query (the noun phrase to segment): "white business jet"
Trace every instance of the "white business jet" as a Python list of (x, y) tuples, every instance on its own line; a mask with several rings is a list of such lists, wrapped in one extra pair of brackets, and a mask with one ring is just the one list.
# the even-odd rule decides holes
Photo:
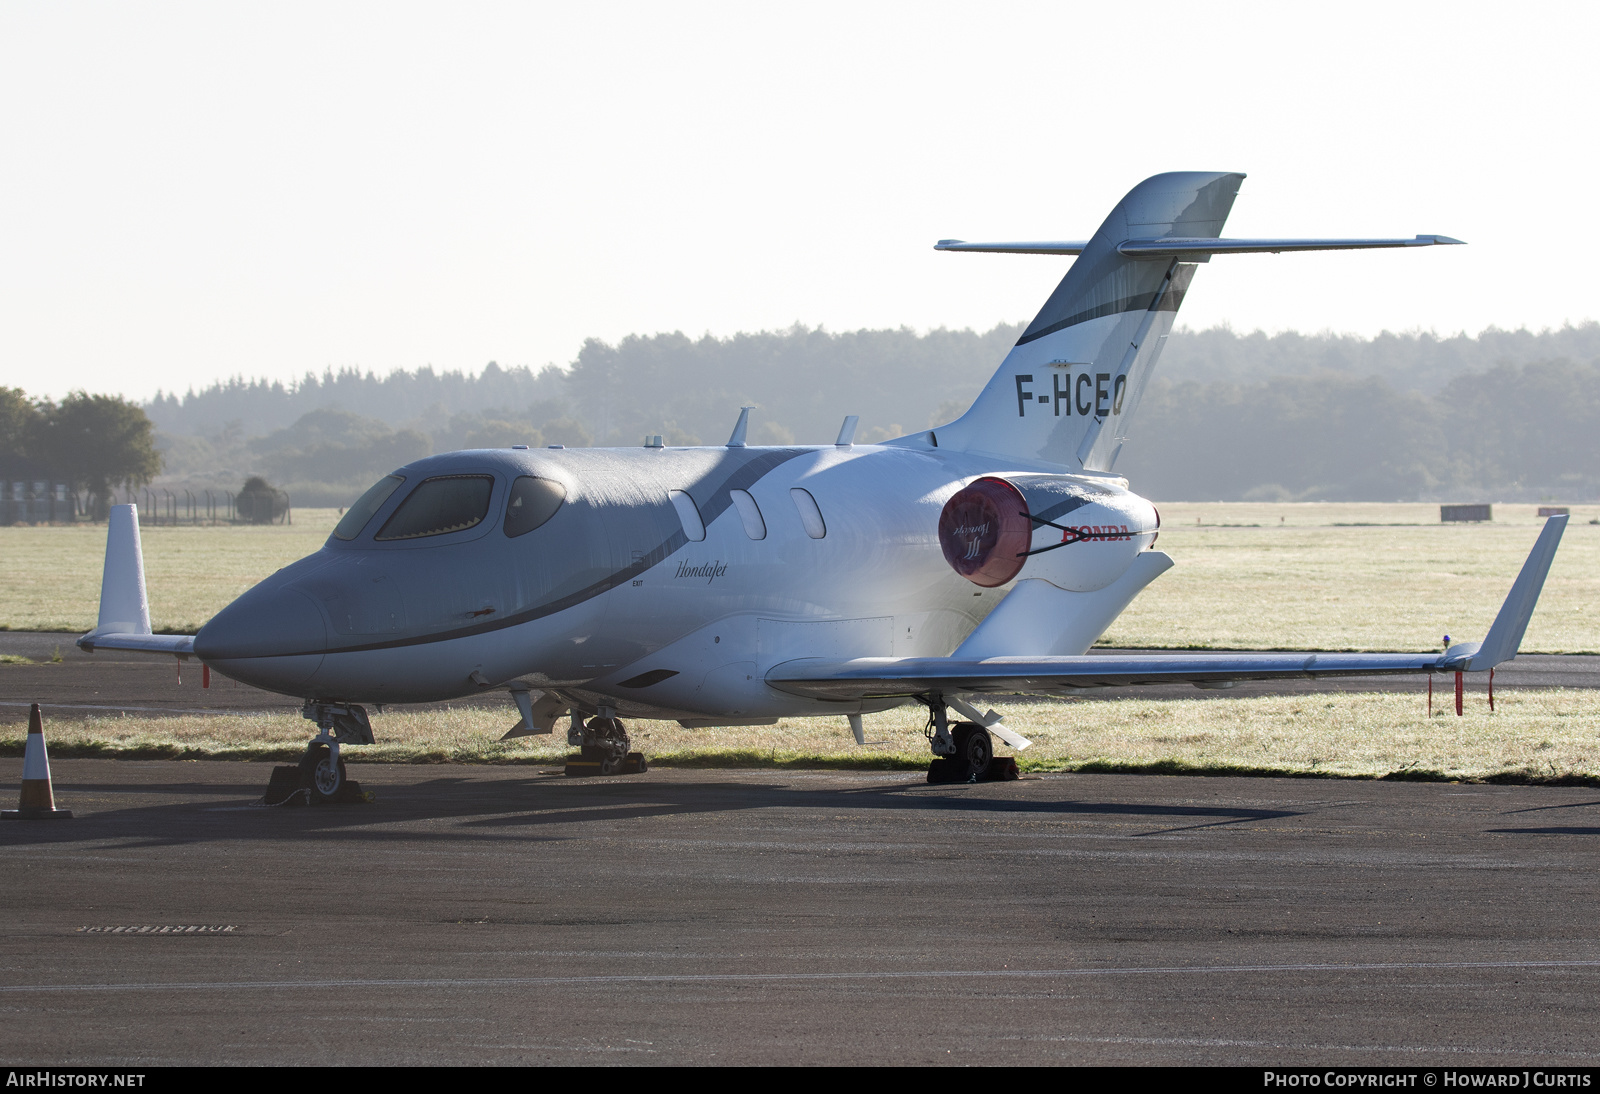
[(569, 716), (569, 740), (609, 774), (623, 769), (630, 743), (620, 717), (676, 719), (688, 727), (762, 725), (784, 717), (842, 717), (861, 741), (861, 715), (913, 701), (927, 706), (934, 773), (967, 782), (991, 769), (993, 736), (1022, 749), (1028, 740), (973, 704), (986, 695), (1186, 681), (1209, 689), (1242, 680), (1485, 670), (1515, 655), (1566, 520), (1550, 519), (1486, 639), (1434, 653), (1084, 654), (1133, 598), (1174, 562), (1155, 547), (1160, 517), (1112, 468), (1197, 265), (1221, 254), (1451, 245), (1456, 239), (1222, 239), (1241, 173), (1168, 173), (1140, 182), (1086, 242), (938, 243), (938, 249), (1079, 256), (970, 409), (952, 423), (880, 444), (853, 444), (853, 416), (830, 446), (747, 447), (747, 407), (723, 447), (560, 448), (461, 451), (418, 460), (381, 479), (348, 510), (322, 549), (261, 581), (190, 637), (151, 634), (134, 506), (116, 506), (110, 523), (99, 622), (79, 646), (191, 656), (239, 682), (305, 699), (304, 714), (320, 727), (300, 767), (313, 799), (335, 799), (345, 782), (339, 748), (373, 742), (364, 704), (437, 702), (494, 689), (508, 690), (522, 717), (509, 735), (548, 733)]

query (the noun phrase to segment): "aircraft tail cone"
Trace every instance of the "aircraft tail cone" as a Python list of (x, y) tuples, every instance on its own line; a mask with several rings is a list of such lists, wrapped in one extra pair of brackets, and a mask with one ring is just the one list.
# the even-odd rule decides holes
[(71, 811), (55, 807), (47, 752), (43, 733), (41, 707), (36, 703), (31, 705), (19, 804), (18, 809), (0, 811), (0, 817), (7, 819), (33, 819), (72, 818)]

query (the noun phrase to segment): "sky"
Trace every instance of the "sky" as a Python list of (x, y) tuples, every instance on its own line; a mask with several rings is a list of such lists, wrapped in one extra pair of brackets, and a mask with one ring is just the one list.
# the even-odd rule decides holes
[(97, 3), (7, 0), (0, 16), (0, 384), (55, 398), (75, 388), (142, 398), (236, 375), (289, 379), (330, 367), (463, 369), (570, 362), (586, 340), (678, 330), (693, 336), (804, 325), (975, 329), (1032, 318), (1071, 259), (934, 253), (934, 240), (1084, 238), (1138, 180), (1169, 169), (1246, 171), (1228, 236), (1457, 236), (1467, 248), (1217, 258), (1199, 272), (1179, 320), (1190, 327), (1351, 332), (1547, 327), (1597, 318), (1590, 241), (1570, 226), (1593, 197), (1598, 163), (1591, 73), (1600, 5), (1111, 3), (404, 3)]

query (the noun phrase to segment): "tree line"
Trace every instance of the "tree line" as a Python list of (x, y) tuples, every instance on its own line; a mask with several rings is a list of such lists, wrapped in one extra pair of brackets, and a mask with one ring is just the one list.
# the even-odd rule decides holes
[[(807, 327), (718, 338), (671, 333), (586, 343), (568, 369), (488, 366), (479, 373), (398, 370), (386, 376), (345, 368), (289, 384), (233, 378), (181, 396), (162, 394), (141, 407), (110, 396), (75, 393), (56, 404), (0, 388), (0, 458), (26, 456), (90, 494), (99, 513), (117, 489), (160, 483), (230, 490), (250, 475), (266, 479), (299, 506), (346, 505), (377, 477), (431, 452), (515, 444), (634, 445), (657, 433), (670, 445), (723, 443), (742, 405), (756, 405), (748, 439), (757, 444), (828, 443), (846, 413), (861, 416), (858, 441), (876, 441), (943, 424), (963, 411), (1009, 350), (1021, 326), (1004, 323), (986, 331), (867, 330), (838, 333)], [(1474, 337), (1410, 333), (1365, 339), (1347, 335), (1179, 330), (1170, 338), (1116, 467), (1140, 492), (1161, 500), (1588, 500), (1600, 491), (1600, 325), (1590, 323), (1544, 332), (1487, 330)]]
[(1154, 379), (1129, 429), (1129, 440), (1114, 470), (1127, 476), (1141, 494), (1166, 500), (1443, 501), (1542, 500), (1587, 501), (1600, 495), (1600, 360), (1583, 363), (1560, 360), (1503, 365), (1458, 376), (1433, 395), (1399, 389), (1382, 376), (1333, 373), (1271, 377), (1252, 384)]
[(103, 519), (116, 489), (143, 487), (162, 471), (162, 460), (154, 442), (153, 424), (140, 406), (121, 397), (73, 392), (58, 402), (30, 398), (23, 389), (0, 387), (0, 478), (23, 482), (29, 491), (37, 479), (65, 485), (75, 493), (85, 491), (89, 498), (88, 515)]

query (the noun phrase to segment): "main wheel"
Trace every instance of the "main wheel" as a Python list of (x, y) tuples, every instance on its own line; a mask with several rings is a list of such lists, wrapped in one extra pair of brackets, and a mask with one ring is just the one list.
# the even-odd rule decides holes
[(301, 784), (307, 789), (313, 804), (328, 804), (334, 802), (345, 786), (346, 778), (345, 764), (342, 758), (334, 762), (326, 745), (318, 744), (310, 747), (300, 763)]
[(985, 728), (974, 723), (962, 722), (952, 727), (952, 734), (956, 747), (955, 760), (965, 766), (969, 779), (974, 782), (983, 779), (993, 760), (993, 749), (992, 738)]
[(599, 770), (601, 775), (615, 775), (621, 771), (625, 763), (630, 741), (623, 724), (617, 719), (597, 718), (589, 722), (587, 728), (593, 736), (594, 744), (603, 752)]

